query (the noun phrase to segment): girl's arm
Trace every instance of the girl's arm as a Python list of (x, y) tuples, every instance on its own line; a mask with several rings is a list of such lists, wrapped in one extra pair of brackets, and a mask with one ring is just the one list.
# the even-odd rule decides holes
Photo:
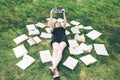
[(51, 10), (50, 13), (50, 21), (49, 19), (50, 26), (53, 31), (54, 28), (54, 24), (52, 19), (53, 15), (53, 10)]
[(63, 12), (64, 22), (63, 26), (65, 30), (66, 29), (66, 25), (67, 23), (65, 14), (65, 10), (63, 10)]

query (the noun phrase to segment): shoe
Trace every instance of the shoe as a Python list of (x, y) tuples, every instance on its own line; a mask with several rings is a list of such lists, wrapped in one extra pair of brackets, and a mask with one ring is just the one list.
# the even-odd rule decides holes
[(48, 68), (52, 76), (54, 73), (55, 71), (56, 70), (51, 67)]
[(56, 69), (55, 69), (53, 74), (53, 78), (55, 78), (59, 77), (59, 71)]

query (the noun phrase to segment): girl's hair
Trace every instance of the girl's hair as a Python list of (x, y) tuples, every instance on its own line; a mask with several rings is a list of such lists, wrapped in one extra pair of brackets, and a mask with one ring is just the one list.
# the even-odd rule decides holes
[(61, 27), (62, 26), (60, 22), (59, 21), (55, 21), (53, 27), (55, 28), (56, 23), (60, 23)]

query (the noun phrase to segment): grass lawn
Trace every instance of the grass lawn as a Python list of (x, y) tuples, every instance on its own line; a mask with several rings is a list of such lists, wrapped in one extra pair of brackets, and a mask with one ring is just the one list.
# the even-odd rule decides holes
[[(39, 55), (39, 51), (49, 49), (52, 54), (52, 49), (49, 43), (52, 39), (43, 39), (41, 40), (43, 41), (38, 44), (33, 46), (29, 46), (29, 45), (26, 41), (24, 42), (23, 43), (29, 52), (29, 55), (35, 58), (36, 59), (35, 63), (25, 70), (24, 71), (19, 68), (15, 64), (23, 58), (16, 58), (12, 49), (17, 46), (13, 41), (13, 39), (20, 35), (24, 33), (28, 35), (28, 34), (27, 30), (25, 26), (28, 24), (34, 24), (38, 22), (41, 22), (46, 23), (46, 18), (50, 17), (49, 16), (49, 13), (52, 8), (58, 6), (63, 6), (66, 11), (67, 21), (76, 20), (78, 21), (85, 26), (91, 26), (96, 30), (100, 31), (103, 34), (99, 38), (93, 41), (88, 38), (86, 38), (86, 42), (87, 44), (98, 43), (104, 43), (109, 53), (109, 57), (100, 56), (96, 55), (95, 51), (93, 49), (90, 54), (98, 60), (97, 63), (94, 64), (87, 67), (78, 59), (81, 57), (89, 53), (87, 53), (77, 56), (71, 56), (79, 60), (79, 61), (79, 62), (77, 66), (73, 71), (63, 66), (62, 64), (70, 54), (68, 48), (65, 49), (63, 54), (63, 58), (59, 66), (60, 72), (60, 80), (120, 80), (120, 35), (119, 37), (120, 31), (120, 1), (118, 0), (0, 0), (0, 80), (53, 80), (53, 79), (48, 70), (48, 67), (51, 66), (51, 63), (47, 63), (43, 64), (40, 59)], [(69, 35), (68, 38), (71, 39), (75, 36), (73, 35)], [(84, 33), (87, 33), (87, 31), (84, 31), (80, 30)], [(69, 31), (72, 26), (67, 28)], [(40, 32), (41, 31), (45, 30), (39, 28)], [(57, 18), (58, 18), (58, 15), (53, 16)]]

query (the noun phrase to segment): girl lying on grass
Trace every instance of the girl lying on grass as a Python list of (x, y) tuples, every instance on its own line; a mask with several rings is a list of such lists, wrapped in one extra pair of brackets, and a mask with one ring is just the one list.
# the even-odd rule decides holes
[(69, 46), (69, 45), (66, 34), (65, 35), (66, 24), (66, 20), (65, 11), (66, 10), (62, 9), (62, 10), (63, 15), (64, 19), (63, 27), (60, 21), (59, 23), (59, 21), (53, 22), (52, 18), (53, 16), (54, 10), (51, 10), (50, 13), (50, 21), (49, 22), (52, 30), (53, 38), (51, 42), (51, 46), (53, 47), (52, 62), (52, 66), (50, 67), (49, 68), (49, 69), (52, 74), (53, 78), (59, 77), (59, 72), (57, 68), (57, 67), (60, 62), (62, 58), (62, 54), (64, 49), (66, 49), (64, 48)]

